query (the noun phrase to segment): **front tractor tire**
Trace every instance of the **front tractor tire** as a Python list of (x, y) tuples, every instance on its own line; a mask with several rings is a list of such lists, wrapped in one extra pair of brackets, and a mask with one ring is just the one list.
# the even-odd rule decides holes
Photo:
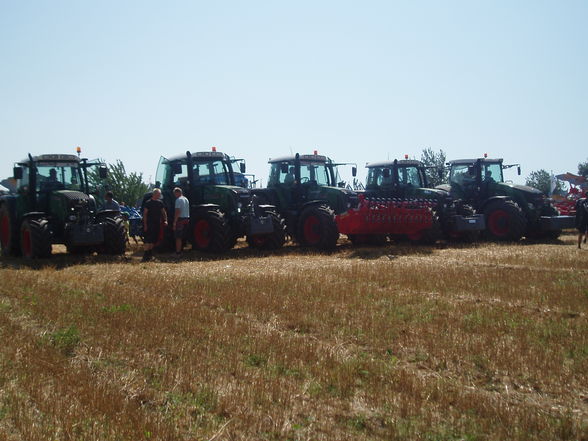
[(124, 254), (126, 249), (126, 229), (124, 223), (124, 219), (120, 216), (108, 216), (103, 219), (104, 231), (104, 243), (100, 248), (100, 254), (119, 255)]
[(525, 233), (526, 225), (526, 219), (524, 214), (514, 202), (506, 200), (500, 200), (489, 203), (484, 210), (486, 225), (486, 235), (489, 239), (499, 241), (517, 241), (521, 239)]
[(193, 248), (200, 251), (215, 253), (220, 253), (225, 252), (234, 246), (234, 235), (224, 214), (218, 210), (211, 209), (197, 213), (193, 216), (192, 231), (192, 240)]
[(43, 258), (47, 258), (51, 256), (52, 244), (48, 221), (42, 217), (37, 219), (26, 219), (22, 222), (20, 232), (20, 238), (21, 252), (24, 257), (30, 259)]
[(249, 247), (257, 249), (268, 250), (273, 250), (281, 248), (286, 241), (286, 228), (284, 219), (278, 214), (274, 212), (269, 212), (264, 215), (271, 217), (273, 228), (273, 232), (269, 234), (249, 236), (246, 238)]
[(319, 206), (310, 206), (303, 210), (300, 216), (298, 226), (298, 233), (297, 235), (302, 246), (313, 247), (323, 250), (330, 250), (335, 248), (339, 237), (339, 233), (333, 210), (323, 204)]
[(0, 246), (2, 255), (7, 257), (12, 256), (16, 256), (20, 254), (19, 239), (19, 232), (17, 227), (16, 229), (15, 221), (9, 210), (8, 206), (5, 204), (0, 207)]

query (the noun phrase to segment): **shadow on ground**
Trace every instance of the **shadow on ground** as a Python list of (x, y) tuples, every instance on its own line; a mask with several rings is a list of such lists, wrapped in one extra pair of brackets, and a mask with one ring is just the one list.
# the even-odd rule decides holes
[[(237, 259), (243, 260), (268, 257), (305, 256), (335, 256), (347, 259), (374, 260), (384, 258), (393, 259), (402, 256), (425, 256), (434, 254), (438, 250), (447, 248), (458, 249), (467, 249), (485, 246), (489, 243), (483, 241), (471, 243), (441, 241), (433, 245), (421, 245), (400, 241), (389, 242), (381, 246), (365, 245), (354, 245), (343, 236), (336, 248), (331, 251), (320, 251), (315, 249), (301, 247), (291, 242), (287, 243), (283, 248), (276, 250), (258, 250), (249, 248), (244, 241), (239, 241), (234, 249), (222, 254), (205, 253), (188, 249), (178, 259), (173, 252), (155, 252), (153, 262), (143, 263), (148, 265), (156, 263), (198, 262), (219, 261)], [(6, 257), (0, 257), (0, 268), (19, 269), (26, 268), (36, 270), (46, 268), (62, 269), (78, 265), (109, 264), (142, 264), (141, 259), (143, 254), (142, 245), (133, 243), (123, 256), (99, 255), (95, 254), (87, 255), (73, 255), (65, 253), (65, 247), (58, 245), (54, 246), (52, 258), (30, 260), (22, 258)], [(526, 239), (517, 243), (524, 246), (543, 244), (564, 245), (569, 243), (559, 239)], [(492, 246), (512, 246), (514, 242), (498, 242)]]

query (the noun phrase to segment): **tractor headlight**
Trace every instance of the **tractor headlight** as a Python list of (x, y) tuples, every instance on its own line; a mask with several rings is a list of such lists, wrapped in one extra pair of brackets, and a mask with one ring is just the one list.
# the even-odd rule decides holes
[(533, 210), (535, 208), (534, 204), (529, 202), (528, 204), (528, 208), (531, 210)]
[(238, 202), (237, 205), (237, 212), (240, 213), (242, 209), (243, 205), (241, 202)]
[(69, 221), (76, 221), (77, 217), (74, 215), (70, 215), (68, 218)]

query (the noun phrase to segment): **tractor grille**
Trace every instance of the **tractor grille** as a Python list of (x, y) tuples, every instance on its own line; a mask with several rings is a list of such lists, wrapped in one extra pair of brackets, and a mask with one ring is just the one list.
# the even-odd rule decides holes
[(66, 200), (71, 201), (84, 201), (89, 199), (89, 196), (84, 193), (77, 191), (67, 191), (61, 193)]

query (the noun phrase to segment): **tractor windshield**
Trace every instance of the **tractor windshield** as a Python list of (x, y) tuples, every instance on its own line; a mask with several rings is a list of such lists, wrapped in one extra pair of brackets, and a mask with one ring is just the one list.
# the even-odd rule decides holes
[(473, 164), (453, 164), (450, 171), (450, 175), (449, 180), (450, 184), (455, 185), (463, 186), (464, 185), (475, 184), (475, 173)]
[(276, 162), (271, 164), (270, 175), (268, 181), (268, 185), (275, 185), (280, 184), (293, 185), (295, 182), (295, 166), (286, 162)]
[(371, 167), (368, 169), (367, 186), (370, 187), (376, 187), (392, 185), (393, 183), (393, 175), (391, 167)]
[(209, 161), (202, 161), (194, 162), (193, 167), (193, 177), (195, 185), (201, 184), (226, 185), (230, 185), (228, 164), (221, 160), (211, 160)]
[(37, 163), (36, 166), (37, 171), (36, 188), (37, 191), (49, 191), (66, 189), (71, 190), (82, 190), (80, 171), (77, 164), (65, 163)]
[(325, 163), (314, 162), (310, 162), (302, 161), (301, 166), (300, 175), (301, 183), (310, 182), (316, 183), (321, 186), (330, 186), (335, 184), (331, 182), (331, 175), (329, 169)]
[(400, 185), (408, 186), (408, 185), (420, 188), (424, 187), (423, 181), (419, 169), (415, 166), (411, 166), (407, 167), (401, 167), (398, 169), (399, 181)]
[(503, 182), (503, 178), (502, 169), (501, 163), (485, 163), (481, 166), (483, 167), (482, 174), (482, 180), (488, 182)]

